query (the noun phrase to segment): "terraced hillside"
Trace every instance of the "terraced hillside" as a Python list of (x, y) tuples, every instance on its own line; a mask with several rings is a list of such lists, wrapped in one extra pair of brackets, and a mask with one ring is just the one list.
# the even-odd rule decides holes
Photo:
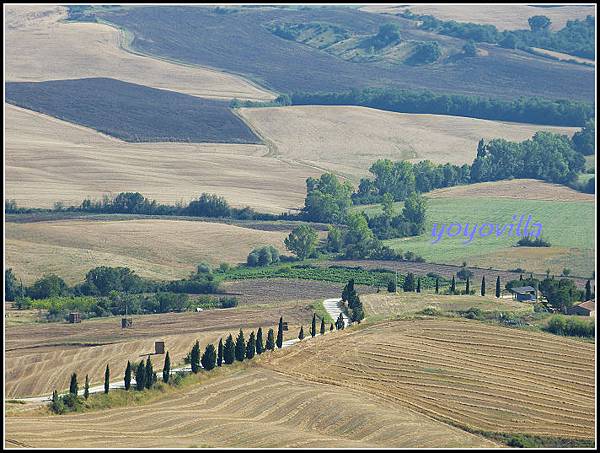
[[(305, 304), (287, 303), (274, 307), (257, 306), (249, 308), (221, 309), (207, 311), (133, 316), (133, 328), (121, 329), (120, 318), (116, 317), (85, 320), (79, 324), (55, 323), (19, 325), (6, 328), (5, 358), (5, 385), (7, 398), (18, 397), (48, 395), (55, 389), (61, 391), (68, 388), (70, 374), (75, 371), (81, 376), (90, 375), (90, 382), (99, 384), (103, 382), (104, 370), (108, 362), (116, 381), (123, 374), (127, 361), (138, 361), (153, 353), (155, 340), (165, 341), (165, 348), (169, 351), (173, 366), (183, 363), (183, 358), (190, 350), (196, 340), (200, 341), (203, 350), (207, 343), (217, 343), (220, 337), (230, 334), (235, 336), (241, 327), (247, 334), (252, 330), (276, 327), (279, 317), (283, 316), (290, 326), (285, 338), (295, 338), (301, 323), (306, 326), (312, 318), (312, 310)], [(156, 369), (162, 369), (164, 355), (151, 355)]]
[(592, 101), (594, 97), (593, 68), (553, 61), (518, 51), (489, 46), (486, 57), (461, 59), (445, 64), (390, 67), (383, 63), (355, 63), (338, 58), (320, 50), (273, 35), (264, 25), (274, 21), (297, 23), (324, 22), (347, 29), (357, 34), (376, 34), (380, 25), (392, 21), (399, 25), (404, 40), (438, 41), (443, 48), (462, 48), (465, 41), (416, 30), (412, 22), (404, 19), (359, 11), (355, 9), (334, 7), (285, 9), (281, 8), (235, 8), (226, 14), (215, 8), (177, 7), (143, 7), (97, 13), (98, 17), (127, 30), (134, 36), (131, 46), (137, 51), (159, 57), (217, 68), (246, 76), (259, 84), (280, 92), (303, 91), (335, 91), (376, 85), (423, 89), (473, 95), (494, 96), (505, 98), (537, 95), (548, 98), (572, 99)]
[(6, 222), (6, 262), (27, 285), (46, 273), (55, 273), (71, 284), (82, 281), (88, 269), (101, 265), (129, 267), (141, 276), (161, 280), (187, 277), (201, 261), (206, 261), (216, 266), (223, 262), (234, 263), (245, 262), (248, 254), (255, 246), (272, 245), (285, 252), (283, 240), (290, 231), (266, 231), (220, 223), (186, 220), (141, 219), (137, 220), (70, 220), (24, 223)]
[(343, 332), (320, 341), (309, 341), (269, 358), (271, 368), (289, 376), (373, 395), (441, 421), (471, 430), (495, 433), (521, 433), (540, 436), (593, 439), (595, 411), (594, 396), (594, 345), (543, 333), (535, 333), (471, 321), (433, 319), (414, 321), (395, 321)]
[(115, 409), (101, 412), (55, 417), (39, 417), (23, 416), (7, 418), (7, 446), (35, 446), (58, 447), (64, 445), (94, 447), (214, 447), (291, 447), (377, 447), (494, 446), (491, 442), (427, 418), (381, 399), (333, 386), (304, 381), (269, 370), (250, 366), (246, 370), (222, 373), (206, 382), (144, 406)]
[(199, 98), (171, 91), (154, 89), (109, 78), (90, 78), (41, 82), (7, 82), (5, 96), (8, 103), (81, 125), (129, 142), (183, 142), (206, 143), (242, 143), (257, 144), (261, 141), (240, 119), (231, 112), (226, 102)]
[(6, 7), (5, 51), (6, 55), (5, 79), (11, 81), (40, 81), (97, 77), (109, 77), (155, 88), (165, 89), (207, 98), (269, 100), (275, 97), (272, 93), (238, 76), (208, 68), (178, 64), (130, 52), (127, 48), (131, 37), (123, 31), (106, 24), (67, 22), (67, 7), (51, 5), (14, 5)]

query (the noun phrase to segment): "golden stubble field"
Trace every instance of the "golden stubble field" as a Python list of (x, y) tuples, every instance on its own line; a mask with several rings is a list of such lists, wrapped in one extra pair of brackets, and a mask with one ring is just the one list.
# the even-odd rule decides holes
[(42, 5), (13, 5), (6, 8), (6, 28), (5, 32), (6, 69), (5, 78), (10, 81), (37, 81), (94, 77), (110, 77), (156, 88), (167, 89), (198, 96), (230, 99), (235, 97), (244, 99), (269, 100), (275, 98), (274, 94), (238, 76), (207, 68), (178, 64), (132, 53), (126, 50), (129, 37), (119, 30), (105, 24), (91, 23), (66, 23), (67, 8), (62, 6)]
[(552, 20), (551, 29), (557, 30), (565, 26), (567, 20), (584, 19), (588, 15), (596, 16), (593, 5), (565, 5), (558, 7), (549, 7), (545, 8), (522, 4), (513, 4), (508, 7), (504, 5), (482, 4), (478, 5), (466, 4), (459, 5), (439, 4), (411, 4), (395, 5), (370, 5), (361, 7), (360, 10), (376, 13), (384, 13), (395, 14), (403, 12), (407, 8), (414, 13), (432, 15), (438, 19), (494, 25), (500, 30), (529, 29), (528, 18), (537, 15), (545, 15)]
[(5, 224), (6, 238), (6, 263), (26, 285), (45, 274), (55, 273), (71, 284), (82, 281), (88, 270), (99, 265), (131, 267), (140, 276), (161, 280), (187, 277), (202, 260), (216, 266), (222, 262), (233, 263), (245, 262), (248, 254), (255, 246), (274, 245), (281, 253), (286, 253), (283, 241), (289, 231), (267, 231), (219, 223), (185, 220), (140, 219), (136, 220), (67, 220), (24, 223), (9, 222)]
[(378, 159), (407, 160), (414, 162), (427, 159), (436, 163), (471, 164), (476, 155), (477, 145), (480, 139), (504, 138), (508, 140), (521, 141), (527, 139), (540, 130), (572, 135), (578, 128), (530, 125), (443, 115), (397, 113), (356, 106), (293, 106), (285, 107), (240, 109), (240, 115), (275, 146), (277, 155), (286, 160), (299, 161), (336, 172), (355, 179), (367, 174), (369, 166)]
[[(183, 363), (183, 359), (190, 350), (196, 340), (200, 340), (202, 352), (208, 343), (218, 344), (218, 339), (232, 333), (234, 340), (240, 328), (244, 329), (246, 340), (251, 331), (263, 327), (265, 341), (268, 328), (276, 328), (280, 315), (289, 322), (290, 330), (286, 332), (286, 339), (296, 338), (300, 324), (308, 325), (312, 317), (312, 311), (306, 303), (290, 302), (276, 306), (260, 306), (190, 312), (132, 316), (133, 328), (121, 329), (120, 317), (101, 318), (86, 320), (78, 324), (58, 323), (39, 323), (6, 327), (5, 360), (5, 390), (7, 398), (48, 395), (55, 389), (61, 391), (68, 388), (71, 372), (77, 372), (81, 383), (88, 373), (91, 383), (102, 384), (105, 368), (108, 363), (112, 372), (111, 383), (122, 379), (127, 361), (139, 361), (154, 352), (154, 341), (163, 340), (170, 354), (173, 367)], [(155, 370), (162, 370), (165, 355), (151, 355)]]
[(105, 194), (127, 191), (137, 192), (163, 203), (187, 202), (205, 192), (215, 193), (225, 197), (232, 206), (250, 206), (262, 212), (278, 213), (302, 206), (306, 190), (305, 179), (309, 176), (317, 176), (320, 171), (299, 163), (284, 162), (276, 158), (266, 157), (268, 150), (262, 145), (230, 144), (136, 143), (128, 143), (100, 134), (94, 130), (5, 104), (5, 172), (6, 198), (15, 199), (20, 206), (35, 207), (52, 207), (54, 202), (61, 201), (67, 205), (79, 205), (86, 196), (99, 199)]

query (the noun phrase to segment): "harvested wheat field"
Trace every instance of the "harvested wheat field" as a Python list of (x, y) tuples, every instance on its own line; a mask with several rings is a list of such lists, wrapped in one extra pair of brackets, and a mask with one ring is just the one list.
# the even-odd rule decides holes
[(204, 97), (268, 100), (275, 98), (274, 94), (238, 76), (206, 68), (173, 63), (129, 52), (127, 48), (130, 38), (122, 31), (105, 24), (65, 22), (67, 15), (67, 7), (47, 5), (27, 6), (7, 6), (6, 13), (6, 79), (12, 81), (39, 81), (95, 77), (110, 77), (155, 88), (161, 88)]
[[(258, 306), (251, 308), (221, 309), (192, 312), (133, 316), (133, 328), (121, 329), (120, 317), (100, 318), (84, 321), (79, 324), (57, 323), (31, 324), (6, 328), (5, 361), (5, 389), (7, 397), (19, 397), (45, 395), (51, 394), (54, 389), (63, 390), (68, 388), (70, 374), (76, 371), (81, 377), (89, 373), (91, 383), (101, 384), (107, 362), (113, 372), (114, 380), (118, 380), (122, 375), (128, 360), (138, 361), (153, 353), (155, 340), (165, 340), (165, 347), (170, 353), (173, 366), (181, 364), (196, 340), (200, 340), (202, 351), (208, 343), (217, 343), (219, 338), (231, 334), (235, 337), (241, 327), (248, 334), (259, 327), (276, 329), (280, 315), (289, 323), (290, 327), (285, 339), (296, 338), (300, 324), (309, 325), (313, 311), (305, 304), (289, 303), (275, 307)], [(152, 355), (156, 369), (162, 369), (164, 355)]]
[(470, 4), (455, 5), (439, 4), (405, 4), (401, 5), (370, 5), (361, 7), (360, 10), (376, 13), (398, 14), (409, 8), (413, 13), (431, 15), (441, 20), (454, 20), (460, 22), (468, 22), (493, 25), (501, 31), (506, 30), (529, 29), (527, 18), (537, 15), (544, 15), (550, 18), (552, 23), (550, 28), (555, 31), (565, 26), (567, 20), (580, 19), (585, 19), (587, 15), (595, 15), (594, 5), (565, 5), (558, 7), (537, 7), (532, 5), (518, 4), (503, 5), (485, 4), (476, 5)]
[[(213, 371), (213, 376), (203, 383), (167, 396), (146, 405), (82, 414), (51, 417), (20, 416), (6, 418), (7, 446), (58, 447), (67, 444), (72, 447), (215, 447), (263, 447), (321, 447), (468, 447), (495, 446), (491, 442), (436, 421), (382, 399), (341, 387), (309, 382), (251, 365), (240, 370), (240, 366)], [(263, 358), (255, 358), (253, 362), (259, 362)]]
[(99, 199), (105, 194), (126, 191), (137, 192), (163, 203), (187, 202), (203, 192), (215, 193), (225, 197), (232, 206), (250, 206), (262, 212), (278, 213), (302, 206), (305, 194), (305, 179), (309, 176), (317, 176), (320, 171), (295, 162), (291, 163), (264, 156), (269, 152), (264, 145), (234, 144), (126, 143), (99, 133), (91, 129), (65, 122), (48, 116), (5, 104), (5, 173), (6, 197), (17, 201), (19, 206), (51, 208), (55, 202), (63, 202), (67, 205), (78, 205), (87, 197)]
[(82, 281), (88, 270), (99, 265), (122, 266), (130, 267), (141, 276), (162, 280), (186, 277), (204, 260), (216, 266), (222, 262), (234, 263), (245, 262), (248, 253), (257, 246), (274, 245), (281, 251), (285, 250), (283, 240), (290, 231), (266, 231), (225, 224), (190, 220), (139, 219), (135, 220), (68, 220), (21, 223), (8, 222), (5, 226), (6, 234), (6, 263), (28, 284), (46, 273), (55, 273), (71, 284)]
[(529, 125), (445, 115), (415, 114), (398, 113), (356, 106), (294, 106), (286, 107), (240, 109), (241, 114), (255, 130), (276, 148), (276, 153), (283, 159), (303, 162), (321, 168), (331, 170), (354, 179), (366, 175), (371, 164), (378, 159), (419, 161), (427, 159), (437, 163), (470, 164), (476, 156), (477, 144), (481, 138), (487, 139), (498, 138), (520, 141), (530, 138), (536, 131), (543, 130), (572, 135), (578, 128)]
[(352, 329), (315, 341), (307, 341), (270, 358), (269, 365), (275, 370), (297, 378), (363, 392), (398, 404), (435, 419), (471, 430), (501, 433), (523, 433), (532, 435), (587, 439), (594, 440), (595, 412), (594, 395), (595, 349), (593, 344), (544, 333), (531, 332), (472, 321), (441, 319), (394, 321)]
[(474, 197), (483, 198), (506, 198), (530, 200), (565, 201), (588, 201), (593, 203), (595, 199), (594, 194), (588, 194), (580, 192), (560, 184), (555, 184), (533, 179), (514, 179), (489, 182), (485, 182), (439, 189), (427, 193), (427, 198), (452, 198), (452, 199), (464, 197), (470, 198)]

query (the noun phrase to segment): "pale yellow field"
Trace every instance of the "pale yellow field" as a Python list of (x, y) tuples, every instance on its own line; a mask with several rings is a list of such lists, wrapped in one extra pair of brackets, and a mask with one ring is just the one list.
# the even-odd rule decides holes
[(476, 156), (477, 144), (480, 139), (502, 138), (519, 141), (529, 138), (537, 131), (543, 130), (572, 135), (578, 128), (556, 127), (520, 124), (441, 115), (395, 113), (362, 107), (348, 106), (293, 106), (288, 107), (240, 109), (240, 113), (263, 136), (272, 142), (278, 155), (283, 159), (288, 159), (331, 170), (355, 179), (368, 173), (368, 167), (379, 158), (415, 161), (428, 159), (437, 163), (470, 164)]
[(206, 68), (176, 64), (132, 53), (126, 50), (128, 39), (121, 31), (107, 25), (92, 23), (70, 23), (62, 21), (66, 18), (66, 8), (61, 6), (42, 5), (34, 6), (13, 5), (6, 8), (5, 49), (6, 53), (5, 78), (10, 81), (37, 81), (93, 77), (109, 77), (157, 88), (167, 89), (204, 97), (269, 100), (275, 98), (274, 94), (238, 76)]
[(439, 189), (427, 193), (427, 198), (449, 198), (470, 197), (493, 198), (507, 198), (533, 200), (564, 201), (585, 201), (594, 202), (595, 198), (594, 194), (588, 194), (580, 192), (560, 184), (555, 184), (533, 179), (514, 179), (512, 180), (504, 180), (471, 184)]
[(262, 212), (278, 213), (302, 206), (305, 195), (305, 178), (319, 174), (318, 170), (295, 162), (291, 163), (265, 156), (269, 152), (264, 145), (229, 144), (139, 143), (127, 143), (101, 134), (91, 129), (75, 125), (44, 115), (5, 104), (5, 170), (6, 198), (16, 199), (18, 205), (32, 207), (52, 207), (54, 202), (61, 201), (68, 205), (78, 205), (87, 197), (99, 199), (105, 194), (126, 191), (140, 192), (144, 195), (163, 203), (188, 202), (203, 192), (216, 193), (226, 198), (231, 205), (240, 207), (248, 205)]
[(468, 22), (494, 25), (500, 30), (529, 29), (528, 18), (537, 15), (545, 15), (552, 20), (551, 29), (557, 30), (563, 27), (568, 20), (583, 19), (588, 15), (596, 16), (593, 5), (568, 5), (550, 8), (543, 8), (522, 4), (499, 5), (489, 4), (481, 4), (477, 5), (471, 4), (454, 5), (440, 4), (408, 4), (396, 5), (392, 4), (364, 6), (359, 9), (376, 13), (388, 13), (393, 14), (400, 13), (408, 8), (414, 13), (432, 15), (441, 20), (453, 20), (461, 22)]
[(443, 319), (424, 319), (373, 324), (357, 330), (352, 329), (315, 341), (307, 341), (268, 360), (273, 369), (297, 378), (366, 393), (395, 403), (436, 419), (469, 429), (506, 433), (522, 433), (536, 435), (593, 439), (595, 423), (595, 345), (549, 334), (491, 325), (475, 321)]
[(571, 60), (576, 61), (580, 63), (585, 63), (590, 64), (595, 66), (595, 61), (590, 59), (574, 56), (567, 54), (559, 52), (538, 48), (532, 48), (536, 51), (557, 58), (560, 60), (567, 60), (565, 61)]
[(102, 265), (130, 267), (142, 276), (162, 280), (186, 277), (202, 260), (217, 265), (223, 262), (235, 263), (244, 262), (249, 252), (255, 247), (263, 245), (275, 245), (282, 253), (286, 251), (282, 241), (289, 233), (284, 231), (264, 231), (219, 223), (179, 220), (142, 219), (101, 221), (95, 220), (70, 220), (23, 223), (6, 222), (5, 226), (6, 234), (6, 263), (27, 284), (47, 273), (55, 273), (71, 284), (81, 281), (89, 269)]
[(145, 405), (83, 414), (56, 416), (31, 416), (7, 417), (6, 422), (7, 446), (56, 447), (71, 446), (110, 448), (139, 447), (214, 447), (278, 448), (371, 447), (472, 447), (495, 446), (491, 442), (423, 416), (406, 408), (355, 390), (305, 381), (273, 371), (250, 365), (247, 369), (214, 371), (209, 381), (168, 395), (159, 400)]

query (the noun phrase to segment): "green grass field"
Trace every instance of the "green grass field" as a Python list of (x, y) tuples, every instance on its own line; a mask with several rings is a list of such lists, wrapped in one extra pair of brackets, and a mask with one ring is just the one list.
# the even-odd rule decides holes
[[(459, 265), (465, 260), (470, 265), (487, 268), (511, 269), (520, 267), (533, 272), (544, 272), (549, 269), (558, 276), (565, 267), (571, 269), (573, 275), (588, 277), (594, 269), (594, 204), (587, 202), (568, 202), (529, 200), (477, 198), (428, 199), (427, 221), (425, 233), (418, 237), (394, 239), (386, 241), (387, 245), (405, 251), (409, 250), (422, 256), (429, 262), (455, 264)], [(490, 223), (497, 224), (513, 223), (512, 216), (517, 214), (517, 220), (521, 214), (532, 216), (532, 222), (539, 222), (543, 225), (542, 236), (551, 243), (552, 247), (531, 248), (521, 247), (514, 247), (519, 238), (514, 236), (509, 238), (506, 233), (499, 237), (494, 234), (483, 239), (477, 235), (471, 243), (464, 244), (465, 237), (461, 234), (449, 239), (446, 234), (437, 244), (432, 244), (432, 227), (434, 223), (447, 225), (451, 223), (474, 224)], [(380, 206), (369, 206), (364, 210), (372, 214), (380, 210)], [(400, 212), (402, 203), (398, 203), (396, 210)]]

